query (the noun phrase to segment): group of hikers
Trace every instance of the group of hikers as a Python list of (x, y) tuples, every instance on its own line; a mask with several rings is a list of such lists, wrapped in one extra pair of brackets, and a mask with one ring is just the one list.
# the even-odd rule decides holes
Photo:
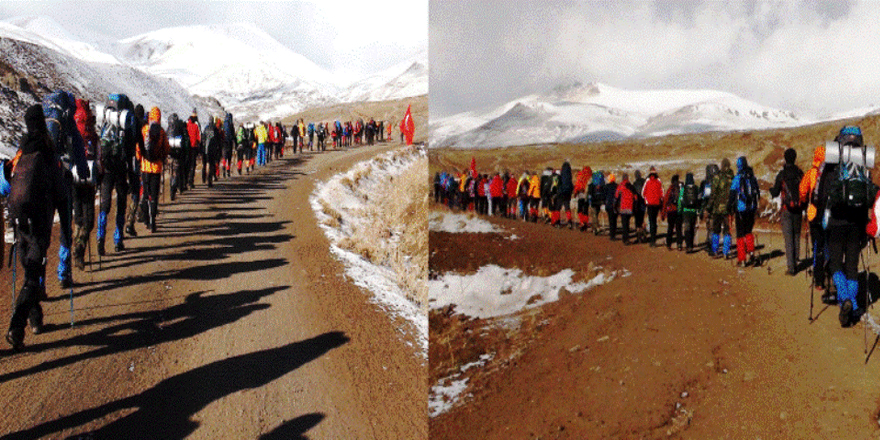
[[(731, 228), (735, 228), (736, 265), (743, 267), (762, 264), (757, 256), (753, 230), (758, 213), (761, 189), (746, 156), (737, 158), (734, 171), (728, 158), (706, 167), (704, 179), (698, 184), (693, 173), (687, 172), (682, 183), (679, 175), (673, 175), (665, 188), (655, 167), (651, 167), (646, 178), (636, 169), (632, 174), (594, 171), (587, 165), (575, 173), (567, 160), (557, 171), (549, 167), (539, 173), (523, 172), (518, 178), (510, 173), (479, 174), (472, 159), (471, 168), (458, 173), (437, 172), (434, 177), (434, 200), (455, 209), (534, 222), (542, 221), (556, 227), (578, 228), (598, 235), (603, 231), (599, 212), (606, 212), (608, 233), (611, 240), (620, 239), (625, 244), (646, 242), (656, 247), (658, 218), (667, 222), (666, 248), (698, 252), (695, 236), (698, 222), (705, 221), (706, 229), (705, 250), (714, 258), (733, 258)], [(859, 126), (844, 126), (833, 141), (815, 149), (811, 168), (805, 173), (796, 165), (797, 153), (792, 147), (784, 151), (782, 167), (769, 190), (771, 198), (778, 198), (788, 276), (800, 272), (800, 238), (805, 214), (811, 241), (811, 288), (822, 292), (823, 303), (840, 305), (840, 326), (848, 327), (859, 321), (867, 305), (858, 303), (859, 282), (858, 260), (869, 239), (879, 235), (876, 218), (880, 217), (877, 186), (872, 183), (869, 171), (873, 166), (873, 148), (865, 146)], [(576, 201), (577, 222), (573, 221), (572, 200)]]
[[(46, 255), (50, 244), (54, 216), (57, 211), (60, 224), (60, 241), (57, 274), (62, 289), (73, 288), (72, 265), (84, 271), (86, 248), (95, 224), (95, 197), (100, 197), (96, 235), (98, 256), (105, 255), (108, 218), (115, 190), (116, 214), (113, 240), (116, 253), (125, 250), (125, 236), (137, 236), (136, 221), (141, 221), (148, 230), (155, 232), (164, 168), (170, 159), (170, 195), (172, 202), (177, 195), (195, 187), (194, 181), (198, 162), (202, 162), (202, 183), (210, 187), (217, 178), (232, 176), (234, 165), (239, 175), (283, 156), (285, 143), (289, 137), (295, 151), (297, 145), (301, 152), (308, 136), (308, 147), (312, 150), (314, 135), (318, 137), (317, 149), (322, 151), (329, 124), (296, 122), (289, 132), (280, 122), (239, 123), (237, 129), (230, 113), (217, 117), (208, 117), (203, 127), (195, 108), (185, 121), (175, 113), (170, 116), (163, 127), (161, 110), (154, 106), (147, 113), (142, 105), (135, 105), (125, 94), (110, 94), (106, 103), (95, 105), (66, 91), (56, 91), (46, 96), (41, 104), (30, 106), (25, 113), (26, 130), (15, 158), (1, 162), (0, 195), (6, 196), (10, 223), (14, 230), (13, 256), (19, 258), (24, 271), (24, 283), (17, 295), (6, 338), (15, 351), (22, 349), (27, 323), (34, 334), (39, 334), (44, 326), (40, 300), (46, 297)], [(0, 245), (0, 262), (4, 250)], [(367, 143), (374, 141), (371, 133)]]

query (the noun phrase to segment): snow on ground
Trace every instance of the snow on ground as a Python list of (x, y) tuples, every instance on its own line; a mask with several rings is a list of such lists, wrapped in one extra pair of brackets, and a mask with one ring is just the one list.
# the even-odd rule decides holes
[(463, 365), (457, 372), (438, 381), (438, 383), (431, 388), (428, 405), (430, 417), (435, 417), (448, 411), (459, 401), (461, 396), (466, 389), (469, 378), (460, 378), (461, 374), (472, 368), (483, 366), (495, 356), (487, 353), (480, 356), (479, 360)]
[[(375, 220), (368, 216), (370, 202), (369, 197), (380, 185), (403, 174), (407, 169), (426, 157), (426, 149), (405, 149), (390, 152), (357, 164), (348, 171), (331, 177), (328, 181), (318, 184), (309, 200), (320, 225), (331, 243), (331, 252), (346, 265), (346, 274), (359, 286), (373, 293), (375, 302), (393, 316), (400, 316), (412, 324), (423, 355), (427, 356), (428, 319), (416, 303), (410, 301), (398, 280), (398, 275), (391, 267), (374, 263), (363, 256), (340, 246), (340, 242), (353, 236), (353, 232), (357, 225), (369, 224)], [(392, 242), (396, 237), (392, 235), (386, 239)]]
[(576, 273), (569, 268), (549, 277), (525, 276), (520, 269), (503, 268), (496, 265), (488, 265), (479, 269), (475, 274), (469, 275), (445, 274), (437, 279), (428, 281), (429, 303), (432, 308), (438, 309), (453, 304), (456, 312), (476, 318), (490, 318), (508, 315), (527, 308), (532, 308), (558, 300), (560, 292), (563, 288), (572, 293), (580, 293), (593, 287), (607, 283), (614, 279), (617, 273), (606, 274), (600, 273), (586, 283), (576, 283), (571, 280)]
[(469, 215), (434, 211), (431, 214), (429, 221), (429, 229), (432, 231), (454, 233), (501, 233), (505, 231), (502, 228), (498, 227), (487, 221), (473, 215)]

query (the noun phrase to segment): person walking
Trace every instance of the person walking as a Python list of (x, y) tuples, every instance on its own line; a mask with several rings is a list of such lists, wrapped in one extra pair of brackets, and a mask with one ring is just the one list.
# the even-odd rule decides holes
[(663, 199), (663, 188), (655, 167), (651, 166), (649, 170), (649, 176), (642, 189), (642, 197), (646, 205), (646, 211), (648, 216), (649, 230), (649, 240), (651, 248), (656, 246), (656, 238), (658, 225), (657, 220), (661, 210)]
[(804, 173), (795, 163), (797, 155), (795, 149), (789, 148), (784, 151), (784, 165), (777, 175), (773, 186), (769, 189), (771, 197), (781, 197), (781, 216), (780, 221), (785, 247), (787, 270), (786, 274), (792, 276), (797, 273), (800, 253), (799, 247), (802, 224), (802, 215), (804, 204), (800, 199), (800, 183), (803, 179)]
[(616, 189), (614, 206), (618, 207), (622, 228), (622, 241), (625, 246), (629, 244), (630, 221), (632, 217), (638, 197), (634, 187), (630, 181), (627, 173), (622, 173), (621, 182)]
[(686, 252), (691, 253), (694, 249), (694, 241), (697, 218), (699, 216), (701, 204), (700, 193), (700, 189), (696, 184), (692, 173), (686, 173), (685, 182), (681, 189), (678, 204), (678, 212), (680, 213), (684, 238)]
[(732, 182), (734, 176), (730, 166), (730, 161), (725, 157), (721, 162), (721, 169), (713, 178), (711, 183), (712, 191), (710, 199), (706, 209), (712, 216), (711, 222), (712, 226), (711, 251), (714, 258), (729, 257), (731, 241), (730, 230), (730, 219), (732, 211), (730, 204), (730, 190)]
[(825, 165), (825, 145), (819, 145), (815, 149), (811, 168), (805, 173), (799, 185), (799, 194), (802, 205), (806, 206), (806, 212), (813, 259), (812, 264), (812, 283), (817, 290), (825, 292), (822, 297), (824, 303), (836, 303), (836, 299), (826, 290), (827, 254), (826, 249), (827, 243), (825, 230), (822, 224), (823, 215), (826, 206), (825, 198), (820, 197), (820, 187), (821, 175), (827, 177), (822, 171)]
[(745, 157), (741, 156), (737, 160), (737, 173), (732, 180), (730, 192), (731, 196), (734, 200), (735, 210), (737, 245), (737, 264), (741, 266), (747, 266), (758, 263), (755, 257), (755, 242), (753, 231), (760, 193), (757, 181), (752, 170)]
[(148, 125), (143, 127), (142, 132), (144, 144), (137, 152), (137, 158), (141, 165), (142, 185), (144, 189), (143, 203), (147, 219), (147, 226), (154, 234), (156, 231), (156, 222), (158, 206), (158, 200), (164, 163), (170, 151), (170, 147), (166, 133), (161, 126), (161, 112), (158, 107), (154, 107), (149, 111)]
[(660, 218), (667, 221), (666, 246), (668, 250), (672, 250), (675, 243), (677, 250), (682, 250), (682, 219), (678, 210), (678, 200), (680, 195), (681, 187), (678, 174), (674, 174), (671, 179), (670, 186), (668, 187), (663, 199), (663, 207)]

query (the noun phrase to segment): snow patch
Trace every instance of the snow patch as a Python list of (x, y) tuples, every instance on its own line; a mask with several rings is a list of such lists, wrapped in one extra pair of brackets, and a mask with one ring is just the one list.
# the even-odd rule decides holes
[[(355, 165), (347, 172), (335, 175), (325, 182), (317, 184), (309, 201), (321, 228), (331, 243), (331, 252), (346, 265), (346, 273), (357, 285), (373, 293), (373, 302), (391, 315), (403, 318), (411, 324), (423, 355), (427, 357), (428, 331), (428, 319), (417, 304), (407, 299), (407, 295), (398, 282), (398, 274), (390, 267), (374, 263), (360, 255), (340, 247), (339, 242), (353, 236), (353, 226), (367, 224), (374, 220), (365, 215), (371, 202), (369, 197), (379, 185), (402, 174), (420, 159), (426, 156), (426, 149), (409, 149), (392, 151)], [(386, 239), (392, 241), (398, 238), (393, 235)]]
[(576, 273), (569, 268), (549, 277), (525, 276), (521, 270), (505, 268), (495, 265), (488, 265), (480, 268), (474, 275), (446, 274), (435, 280), (428, 280), (429, 305), (433, 308), (437, 309), (454, 304), (456, 312), (476, 318), (489, 318), (509, 315), (518, 311), (557, 301), (563, 288), (572, 293), (579, 293), (611, 281), (617, 276), (616, 272), (609, 275), (599, 273), (586, 283), (576, 283), (571, 280)]
[(434, 211), (431, 214), (429, 221), (429, 229), (432, 231), (454, 233), (501, 233), (505, 231), (502, 228), (498, 227), (487, 221), (474, 216), (469, 216), (464, 214), (446, 213)]
[(466, 389), (469, 378), (463, 378), (459, 379), (463, 373), (470, 369), (481, 367), (494, 358), (494, 354), (488, 353), (480, 356), (479, 360), (462, 365), (458, 372), (439, 380), (437, 384), (432, 387), (428, 404), (430, 417), (436, 417), (446, 412), (454, 407), (459, 401), (462, 394)]

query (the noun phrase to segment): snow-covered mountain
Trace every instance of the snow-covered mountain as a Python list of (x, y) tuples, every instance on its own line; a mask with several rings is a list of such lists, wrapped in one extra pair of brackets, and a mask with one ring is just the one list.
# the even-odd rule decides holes
[(156, 104), (166, 113), (188, 114), (195, 107), (202, 113), (217, 114), (224, 110), (232, 112), (237, 120), (278, 119), (306, 109), (356, 101), (397, 99), (427, 94), (427, 50), (398, 65), (347, 86), (333, 83), (334, 76), (303, 56), (292, 51), (255, 26), (244, 24), (182, 27), (163, 29), (118, 41), (84, 28), (67, 29), (49, 17), (14, 17), (0, 22), (0, 106), (0, 157), (13, 150), (23, 128), (21, 117), (25, 108), (51, 90), (64, 89), (93, 101), (103, 101), (109, 93), (123, 92), (148, 108)]
[(727, 131), (797, 126), (807, 123), (791, 112), (770, 108), (741, 98), (729, 93), (710, 90), (665, 90), (633, 91), (618, 89), (599, 83), (589, 83), (559, 87), (544, 95), (532, 95), (510, 102), (488, 112), (468, 112), (434, 120), (430, 124), (432, 147), (485, 148), (553, 142), (585, 142), (711, 131)]
[(425, 47), (410, 59), (354, 83), (347, 87), (341, 98), (344, 102), (379, 101), (400, 99), (408, 97), (428, 94), (428, 51)]

